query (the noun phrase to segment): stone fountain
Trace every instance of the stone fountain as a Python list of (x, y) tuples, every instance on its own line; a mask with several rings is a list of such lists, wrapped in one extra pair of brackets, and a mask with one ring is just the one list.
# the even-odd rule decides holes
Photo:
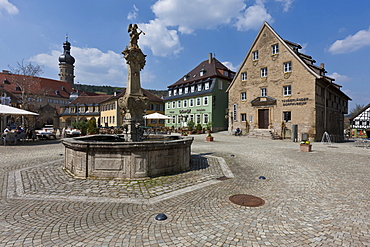
[(115, 135), (95, 135), (65, 139), (61, 142), (65, 145), (65, 156), (64, 169), (75, 177), (80, 178), (121, 179), (140, 179), (152, 177), (165, 174), (170, 174), (182, 172), (188, 170), (190, 166), (191, 146), (194, 139), (190, 137), (170, 136), (162, 136), (154, 138), (144, 139), (142, 127), (144, 123), (143, 114), (146, 109), (148, 104), (148, 100), (142, 93), (140, 82), (140, 72), (144, 67), (146, 62), (145, 56), (138, 45), (138, 40), (142, 31), (138, 32), (138, 26), (130, 24), (128, 31), (130, 34), (130, 43), (122, 53), (128, 65), (128, 78), (126, 92), (124, 96), (119, 100), (119, 104), (123, 117), (123, 124), (126, 128), (126, 132), (123, 137)]

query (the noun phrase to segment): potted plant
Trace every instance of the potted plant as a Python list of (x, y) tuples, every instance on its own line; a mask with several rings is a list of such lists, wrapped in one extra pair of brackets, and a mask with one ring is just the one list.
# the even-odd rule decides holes
[(193, 121), (189, 121), (187, 124), (188, 132), (188, 134), (192, 134), (193, 128), (194, 130), (195, 123)]
[(206, 132), (209, 134), (211, 131), (212, 126), (212, 122), (208, 122), (206, 125)]
[(208, 135), (206, 137), (206, 141), (213, 141), (214, 139), (214, 138), (209, 132)]
[(306, 140), (302, 140), (304, 141), (301, 141), (300, 146), (300, 151), (305, 152), (311, 152), (312, 150), (312, 144), (311, 146), (310, 141)]
[(202, 126), (199, 122), (196, 126), (197, 134), (201, 134), (202, 130)]

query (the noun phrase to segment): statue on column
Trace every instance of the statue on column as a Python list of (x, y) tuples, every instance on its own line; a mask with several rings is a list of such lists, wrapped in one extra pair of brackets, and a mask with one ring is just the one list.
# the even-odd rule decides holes
[(145, 57), (146, 57), (138, 46), (138, 39), (142, 31), (138, 32), (138, 28), (137, 24), (130, 24), (127, 31), (130, 32), (130, 45), (126, 47), (122, 53), (128, 65), (128, 78), (126, 91), (123, 97), (119, 99), (119, 105), (123, 115), (123, 125), (127, 127), (127, 135), (126, 137), (127, 141), (141, 141), (143, 136), (143, 130), (144, 122), (143, 115), (148, 105), (148, 99), (142, 93), (140, 82), (140, 72), (144, 67), (146, 62)]

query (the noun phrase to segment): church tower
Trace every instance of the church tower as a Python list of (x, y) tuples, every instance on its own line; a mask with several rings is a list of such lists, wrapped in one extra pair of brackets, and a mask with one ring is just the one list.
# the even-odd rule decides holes
[(68, 37), (66, 37), (66, 41), (63, 43), (64, 53), (59, 56), (59, 64), (60, 74), (59, 72), (60, 81), (64, 81), (69, 83), (73, 88), (74, 84), (74, 67), (75, 59), (70, 54), (71, 45), (68, 41)]

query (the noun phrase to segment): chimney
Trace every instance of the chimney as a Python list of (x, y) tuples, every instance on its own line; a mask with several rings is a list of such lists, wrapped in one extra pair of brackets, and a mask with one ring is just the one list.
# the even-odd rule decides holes
[(209, 64), (213, 63), (212, 62), (212, 53), (209, 53), (209, 57), (208, 61), (209, 59)]
[(320, 66), (323, 70), (324, 68), (324, 63), (321, 63)]

